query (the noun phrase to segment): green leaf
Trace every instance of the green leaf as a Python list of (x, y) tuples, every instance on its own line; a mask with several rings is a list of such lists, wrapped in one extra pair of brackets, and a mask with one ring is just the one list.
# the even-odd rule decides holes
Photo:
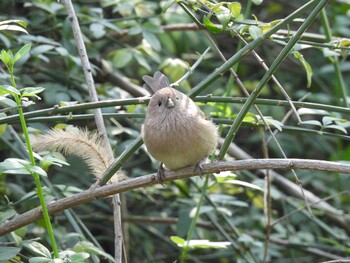
[[(5, 124), (0, 124), (0, 137), (6, 132), (7, 128), (7, 123), (3, 123)], [(0, 118), (5, 117), (6, 117), (6, 114), (2, 113), (0, 113)]]
[(349, 47), (350, 45), (350, 39), (342, 39), (341, 41), (340, 39), (339, 46), (342, 47)]
[(68, 164), (65, 160), (63, 160), (57, 157), (54, 155), (58, 153), (51, 153), (51, 155), (45, 155), (40, 161), (40, 166), (45, 170), (47, 170), (48, 167), (52, 165), (56, 165), (57, 166), (62, 167), (62, 165), (64, 165), (69, 166), (69, 162)]
[(172, 236), (171, 238), (170, 236), (171, 241), (172, 241), (180, 247), (197, 248), (207, 249), (208, 248), (219, 249), (226, 248), (232, 244), (229, 242), (212, 242), (208, 240), (195, 240), (185, 241), (185, 240), (181, 238), (176, 236)]
[(250, 26), (249, 28), (249, 32), (250, 36), (254, 39), (256, 39), (262, 36), (263, 34), (263, 32), (260, 27), (256, 26)]
[(333, 124), (334, 125), (329, 125), (325, 127), (324, 128), (324, 129), (328, 129), (329, 128), (339, 130), (343, 132), (345, 134), (347, 134), (347, 132), (345, 128), (339, 125)]
[(27, 165), (29, 165), (29, 162), (25, 160), (14, 158), (9, 158), (0, 163), (0, 173), (15, 174), (30, 174), (30, 172), (24, 167)]
[[(199, 214), (203, 214), (211, 212), (215, 209), (214, 208), (210, 206), (206, 206), (205, 205), (201, 206), (199, 210)], [(195, 207), (190, 211), (189, 216), (190, 218), (194, 218), (195, 215), (197, 211), (197, 207)]]
[(105, 27), (105, 26), (99, 23), (92, 23), (89, 28), (95, 38), (98, 39), (102, 37), (106, 34)]
[(29, 259), (29, 263), (53, 263), (52, 259), (49, 259), (45, 257), (32, 257)]
[(0, 213), (0, 222), (1, 224), (10, 219), (16, 216), (17, 214), (17, 212), (13, 209), (8, 209), (8, 210), (1, 212)]
[[(5, 108), (9, 107), (9, 108), (13, 107), (17, 107), (17, 105), (15, 101), (4, 96), (1, 96), (0, 94), (0, 106), (3, 106)], [(0, 92), (1, 94), (1, 90)]]
[(144, 56), (140, 55), (135, 53), (134, 56), (134, 57), (140, 65), (140, 66), (144, 67), (147, 71), (151, 71), (151, 68)]
[(55, 46), (54, 45), (46, 44), (42, 44), (44, 45), (35, 46), (37, 47), (33, 48), (31, 53), (36, 56), (38, 56), (54, 49), (55, 49)]
[(322, 49), (324, 57), (338, 57), (342, 55), (339, 52), (332, 50), (328, 48), (324, 48)]
[(14, 31), (18, 31), (28, 34), (28, 33), (23, 27), (16, 25), (0, 25), (0, 31), (7, 30)]
[[(258, 119), (256, 115), (252, 113), (248, 112), (243, 119), (243, 121), (241, 122), (256, 124), (258, 123)], [(237, 116), (237, 114), (234, 114), (233, 117), (236, 118)]]
[[(277, 120), (276, 120), (269, 116), (264, 116), (265, 121), (269, 126), (273, 126), (280, 131), (282, 131), (282, 129), (283, 123)], [(261, 122), (262, 124), (264, 123), (262, 122)]]
[(37, 166), (32, 166), (31, 164), (28, 164), (24, 165), (25, 168), (30, 174), (34, 174), (35, 173), (41, 176), (46, 177), (47, 177), (47, 174), (41, 167)]
[(224, 30), (230, 21), (231, 19), (231, 12), (226, 8), (225, 8), (218, 13), (217, 14), (217, 18), (223, 27)]
[(168, 0), (163, 4), (162, 9), (162, 13), (164, 13), (175, 3), (177, 2), (174, 0)]
[(171, 235), (170, 240), (176, 244), (180, 247), (182, 247), (184, 245), (185, 241), (185, 240), (177, 236), (172, 236)]
[(114, 258), (110, 255), (100, 249), (90, 242), (86, 241), (83, 241), (79, 242), (74, 246), (73, 251), (78, 252), (86, 252), (92, 254), (99, 255), (105, 257), (113, 262), (114, 262)]
[(301, 115), (329, 115), (330, 113), (328, 111), (316, 109), (300, 108), (298, 110), (298, 114)]
[[(10, 61), (11, 63), (11, 58), (8, 52), (4, 50), (2, 50), (0, 55), (0, 59), (5, 65), (9, 65)], [(9, 52), (11, 52), (10, 50)]]
[(27, 87), (29, 88), (24, 88), (22, 91), (21, 89), (22, 95), (20, 96), (25, 97), (35, 97), (40, 99), (40, 97), (35, 94), (38, 94), (44, 91), (46, 89), (42, 87)]
[(264, 190), (260, 187), (254, 184), (239, 180), (233, 179), (228, 179), (218, 178), (216, 174), (215, 178), (216, 177), (218, 181), (218, 183), (224, 183), (236, 185), (250, 188), (261, 191), (263, 191)]
[(253, 4), (258, 5), (259, 5), (264, 1), (262, 0), (252, 0)]
[(10, 233), (12, 238), (13, 238), (16, 243), (17, 246), (20, 247), (22, 243), (22, 237), (18, 235), (16, 235), (18, 234), (14, 231)]
[(322, 123), (324, 127), (325, 126), (332, 124), (335, 119), (338, 119), (333, 117), (328, 116), (324, 116), (322, 119)]
[(0, 261), (3, 262), (7, 262), (7, 260), (9, 260), (13, 258), (20, 252), (21, 248), (19, 247), (0, 247)]
[(130, 49), (119, 49), (114, 53), (113, 60), (113, 66), (116, 68), (122, 68), (126, 66), (132, 59), (133, 57), (132, 53)]
[(13, 87), (9, 85), (3, 85), (5, 86), (0, 86), (0, 95), (10, 94), (12, 95), (16, 95), (21, 96), (20, 91)]
[(238, 176), (230, 171), (226, 171), (228, 172), (223, 172), (216, 174), (214, 174), (215, 177), (217, 182), (220, 183), (225, 183), (227, 181), (231, 180), (235, 180), (237, 177)]
[(222, 10), (223, 6), (227, 3), (225, 2), (220, 2), (216, 4), (212, 7), (212, 8), (211, 12), (214, 13), (218, 13)]
[(50, 251), (43, 245), (41, 243), (34, 241), (33, 242), (26, 244), (27, 243), (22, 244), (30, 250), (37, 255), (50, 259), (52, 258), (51, 255)]
[(64, 57), (68, 56), (69, 54), (69, 52), (63, 47), (56, 47), (55, 49), (59, 55), (63, 56)]
[(2, 25), (14, 23), (18, 24), (24, 27), (25, 29), (27, 26), (26, 22), (22, 21), (23, 20), (12, 19), (11, 20), (7, 20), (3, 21), (0, 22), (0, 25)]
[(162, 28), (159, 24), (156, 24), (148, 21), (142, 24), (142, 28), (144, 31), (148, 31), (154, 33), (162, 33), (164, 32)]
[(15, 55), (14, 62), (15, 62), (26, 55), (27, 54), (28, 54), (31, 48), (31, 44), (29, 43), (27, 44), (25, 44)]
[(106, 28), (110, 29), (116, 32), (121, 32), (120, 28), (113, 23), (108, 21), (109, 20), (102, 19), (101, 18), (98, 22)]
[(160, 51), (161, 47), (161, 45), (157, 37), (151, 32), (147, 30), (143, 30), (142, 34), (143, 34), (144, 39), (151, 45), (154, 50), (159, 51)]
[(219, 28), (214, 24), (213, 24), (207, 16), (204, 16), (203, 19), (204, 24), (208, 30), (212, 33), (219, 33), (223, 31)]
[(307, 79), (307, 87), (309, 88), (311, 85), (312, 78), (313, 72), (311, 67), (309, 63), (306, 61), (301, 53), (297, 51), (294, 51), (293, 53), (294, 57), (298, 59), (304, 67), (305, 71), (306, 71)]
[(317, 126), (322, 127), (322, 125), (319, 121), (315, 120), (310, 120), (306, 121), (303, 121), (302, 124), (310, 125), (314, 125)]
[(252, 246), (251, 245), (254, 241), (254, 239), (250, 236), (246, 234), (243, 233), (238, 239), (239, 242), (244, 244), (248, 246)]
[(238, 2), (233, 2), (228, 4), (228, 7), (231, 13), (234, 18), (238, 17), (241, 13), (241, 8), (242, 10), (241, 4)]
[(90, 255), (89, 254), (85, 252), (80, 252), (82, 253), (76, 253), (70, 256), (69, 255), (70, 263), (78, 263), (85, 262), (86, 259), (90, 258)]
[(135, 25), (135, 26), (128, 29), (128, 34), (134, 36), (132, 35), (137, 35), (141, 33), (142, 33), (142, 27), (138, 24)]

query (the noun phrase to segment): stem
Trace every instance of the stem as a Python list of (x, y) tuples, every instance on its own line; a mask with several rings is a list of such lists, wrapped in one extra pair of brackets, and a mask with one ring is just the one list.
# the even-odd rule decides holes
[(122, 167), (126, 160), (128, 160), (131, 155), (132, 155), (142, 146), (143, 142), (143, 141), (140, 135), (139, 137), (135, 139), (135, 141), (130, 144), (129, 145), (120, 156), (113, 161), (113, 162), (107, 169), (104, 173), (102, 177), (100, 178), (96, 184), (100, 186), (104, 185), (118, 170)]
[(201, 189), (201, 193), (200, 198), (197, 205), (195, 215), (192, 220), (191, 223), (187, 236), (184, 246), (183, 250), (180, 256), (180, 263), (183, 263), (185, 259), (187, 252), (189, 248), (188, 244), (192, 238), (199, 216), (200, 209), (203, 203), (203, 202), (208, 184), (209, 179), (209, 175), (206, 175), (204, 183)]
[[(341, 105), (345, 107), (349, 107), (347, 96), (347, 91), (343, 77), (340, 69), (339, 60), (337, 57), (333, 57), (333, 59), (331, 60), (334, 67), (335, 75), (336, 91), (336, 95), (341, 97), (340, 99)], [(321, 12), (321, 19), (323, 28), (325, 32), (326, 39), (328, 42), (331, 41), (332, 37), (332, 32), (330, 26), (325, 8), (323, 8)]]
[[(271, 195), (271, 184), (270, 173), (268, 169), (267, 169), (265, 173), (265, 177), (264, 198), (264, 203), (265, 225), (265, 240), (264, 244), (263, 261), (261, 262), (266, 263), (267, 261), (268, 254), (269, 250), (271, 229), (271, 218), (272, 214), (271, 212), (272, 207), (271, 200), (272, 202)], [(269, 157), (267, 143), (265, 136), (264, 130), (260, 129), (259, 129), (261, 137), (262, 137), (262, 150), (263, 154), (266, 159)]]
[[(65, 5), (68, 15), (70, 22), (71, 20), (72, 29), (81, 61), (85, 79), (88, 89), (91, 102), (98, 102), (98, 97), (93, 78), (92, 73), (91, 67), (82, 34), (78, 20), (71, 0), (64, 0), (63, 3)], [(123, 232), (122, 234), (121, 220), (120, 197), (118, 194), (112, 197), (113, 201), (112, 201), (114, 213), (113, 212), (114, 218), (115, 246), (115, 250), (114, 254), (116, 263), (122, 262)], [(113, 151), (109, 142), (107, 133), (101, 110), (99, 107), (94, 110), (94, 116), (96, 125), (99, 133), (103, 137), (104, 147), (109, 160), (114, 160)]]
[[(41, 184), (40, 177), (37, 173), (31, 173), (35, 181), (37, 192), (40, 202), (42, 208), (42, 212), (49, 237), (55, 258), (59, 258), (58, 250), (53, 231), (45, 199)], [(30, 161), (32, 166), (36, 166), (35, 160), (32, 149), (27, 128), (26, 123), (21, 105), (21, 100), (18, 95), (14, 94), (15, 101), (18, 106), (18, 111), (20, 120), (28, 151)], [(16, 87), (12, 72), (10, 72), (12, 84), (15, 88)]]

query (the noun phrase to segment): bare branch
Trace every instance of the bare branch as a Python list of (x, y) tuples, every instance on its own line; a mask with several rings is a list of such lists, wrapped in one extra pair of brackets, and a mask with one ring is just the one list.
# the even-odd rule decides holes
[[(75, 41), (77, 45), (78, 52), (81, 60), (86, 83), (87, 84), (91, 102), (96, 102), (99, 100), (95, 86), (90, 63), (88, 55), (85, 46), (82, 34), (78, 20), (71, 0), (64, 0), (63, 2), (66, 8), (68, 15), (69, 19), (71, 22)], [(114, 220), (115, 238), (115, 262), (122, 262), (122, 232), (121, 221), (120, 198), (118, 194), (113, 197)], [(107, 159), (114, 160), (113, 151), (109, 142), (105, 126), (101, 109), (97, 108), (98, 109), (94, 109), (94, 114), (96, 125), (100, 135), (102, 136), (103, 140), (104, 147), (106, 151)]]
[[(219, 173), (225, 171), (249, 170), (272, 169), (297, 169), (321, 171), (325, 171), (350, 174), (350, 164), (325, 161), (321, 160), (299, 159), (250, 159), (244, 160), (225, 162), (219, 162), (212, 164), (203, 164), (203, 174)], [(89, 189), (83, 192), (53, 202), (47, 205), (49, 214), (52, 215), (61, 212), (66, 209), (99, 199), (120, 193), (152, 185), (157, 184), (156, 174), (147, 175), (127, 180), (118, 183), (106, 185), (101, 187)], [(11, 232), (19, 228), (34, 222), (42, 218), (41, 208), (37, 207), (15, 218), (0, 225), (0, 236)], [(166, 171), (164, 182), (187, 178), (198, 175), (192, 166), (175, 171)]]
[(104, 79), (107, 80), (113, 84), (124, 90), (130, 94), (135, 97), (140, 97), (149, 96), (149, 94), (144, 88), (137, 85), (128, 80), (125, 76), (123, 76), (115, 71), (113, 69), (108, 63), (106, 60), (100, 59), (102, 60), (96, 61), (96, 65), (101, 69), (101, 74)]

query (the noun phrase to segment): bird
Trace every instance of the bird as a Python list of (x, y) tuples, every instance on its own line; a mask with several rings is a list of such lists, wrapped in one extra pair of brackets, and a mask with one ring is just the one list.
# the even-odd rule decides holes
[(195, 167), (200, 169), (202, 175), (202, 164), (208, 156), (214, 152), (217, 146), (218, 136), (216, 125), (211, 121), (205, 115), (189, 96), (171, 87), (168, 78), (160, 72), (156, 71), (153, 77), (145, 75), (141, 78), (145, 81), (144, 88), (148, 90), (152, 95), (148, 105), (141, 133), (143, 140), (150, 155), (155, 159), (161, 162), (157, 174), (159, 182), (162, 182), (164, 178), (164, 167), (170, 170), (174, 170), (195, 165)]

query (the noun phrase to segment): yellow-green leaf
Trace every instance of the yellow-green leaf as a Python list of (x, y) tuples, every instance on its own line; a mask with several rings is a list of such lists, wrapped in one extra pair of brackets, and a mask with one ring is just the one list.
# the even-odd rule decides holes
[(311, 85), (313, 72), (311, 67), (309, 63), (306, 61), (301, 53), (297, 51), (294, 51), (293, 53), (294, 57), (298, 59), (300, 61), (304, 68), (306, 73), (307, 79), (307, 87), (309, 88)]
[(234, 18), (238, 17), (241, 13), (241, 8), (242, 10), (241, 4), (238, 2), (233, 2), (228, 4), (228, 7), (231, 13)]

